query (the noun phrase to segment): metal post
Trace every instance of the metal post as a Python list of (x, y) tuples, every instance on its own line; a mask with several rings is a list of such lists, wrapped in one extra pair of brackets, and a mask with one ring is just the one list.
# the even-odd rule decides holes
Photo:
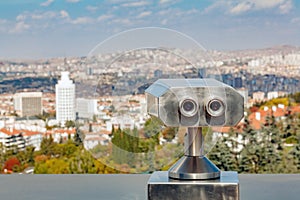
[(203, 142), (202, 127), (188, 127), (187, 129), (187, 133), (185, 137), (185, 141), (184, 145), (185, 151), (184, 151), (186, 156), (203, 156)]

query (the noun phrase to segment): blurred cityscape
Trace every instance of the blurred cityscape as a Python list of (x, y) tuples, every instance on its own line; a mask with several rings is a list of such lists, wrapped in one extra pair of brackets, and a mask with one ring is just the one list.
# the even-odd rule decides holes
[[(60, 58), (55, 58), (43, 60), (0, 60), (0, 143), (1, 163), (0, 168), (4, 174), (16, 172), (27, 173), (102, 173), (116, 172), (113, 168), (125, 172), (132, 172), (151, 171), (160, 169), (177, 159), (182, 152), (182, 145), (184, 130), (166, 129), (162, 130), (162, 125), (152, 119), (147, 115), (144, 91), (151, 83), (160, 78), (215, 78), (237, 89), (245, 99), (245, 119), (234, 129), (225, 128), (210, 130), (226, 139), (224, 148), (230, 148), (234, 159), (241, 159), (235, 166), (216, 163), (223, 169), (231, 169), (238, 170), (236, 165), (245, 166), (245, 160), (242, 155), (249, 142), (244, 138), (249, 136), (252, 130), (257, 132), (256, 138), (258, 142), (271, 136), (274, 149), (281, 157), (276, 159), (287, 161), (281, 158), (293, 151), (299, 143), (300, 131), (300, 106), (297, 94), (300, 92), (300, 48), (291, 46), (280, 46), (265, 49), (225, 52), (217, 51), (199, 52), (191, 50), (169, 49), (151, 49), (93, 55), (88, 57)], [(111, 168), (99, 170), (91, 170), (96, 164), (91, 164), (91, 168), (86, 170), (75, 161), (61, 161), (60, 165), (66, 167), (59, 171), (48, 171), (44, 168), (49, 165), (49, 159), (58, 159), (60, 155), (71, 159), (76, 151), (83, 159), (90, 156), (87, 152)], [(141, 156), (133, 162), (133, 158), (120, 152), (114, 146), (122, 148), (128, 152), (149, 152), (148, 157)], [(266, 124), (276, 125), (279, 137), (274, 139), (275, 134), (273, 129), (264, 136), (262, 134)], [(142, 139), (126, 144), (119, 141), (127, 138), (123, 134)], [(156, 151), (158, 146), (163, 144), (168, 147), (159, 155), (154, 155), (150, 153)], [(263, 171), (255, 168), (252, 172), (278, 172), (274, 168)], [(70, 155), (56, 149), (73, 148)], [(216, 160), (220, 159), (214, 149), (210, 155)], [(296, 157), (300, 167), (300, 152)], [(78, 152), (74, 149), (81, 145), (82, 149)], [(143, 159), (149, 160), (145, 164), (141, 164)], [(103, 159), (107, 155), (115, 158)], [(154, 157), (160, 161), (151, 162)], [(292, 168), (285, 172), (295, 172)], [(279, 152), (281, 147), (285, 153)], [(57, 143), (62, 145), (54, 148)], [(216, 148), (221, 148), (218, 142)], [(169, 156), (169, 160), (162, 159)], [(157, 136), (152, 135), (153, 130)], [(254, 161), (249, 161), (252, 166)], [(268, 144), (266, 148), (270, 150)], [(247, 158), (251, 158), (248, 153)]]

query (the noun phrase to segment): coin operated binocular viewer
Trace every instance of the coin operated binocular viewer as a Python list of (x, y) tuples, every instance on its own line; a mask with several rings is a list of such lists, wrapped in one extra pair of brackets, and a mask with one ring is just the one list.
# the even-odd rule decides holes
[(239, 185), (237, 172), (222, 172), (204, 155), (204, 138), (202, 134), (202, 127), (214, 126), (218, 127), (229, 126), (234, 126), (243, 118), (244, 112), (244, 101), (242, 96), (231, 87), (213, 79), (160, 79), (155, 82), (145, 91), (147, 100), (147, 113), (158, 118), (168, 127), (187, 127), (184, 144), (184, 156), (180, 159), (166, 172), (162, 171), (154, 172), (151, 176), (148, 182), (148, 200), (162, 199), (166, 200), (171, 199), (184, 200), (191, 199), (195, 199), (223, 200), (227, 199), (234, 200), (239, 199)]

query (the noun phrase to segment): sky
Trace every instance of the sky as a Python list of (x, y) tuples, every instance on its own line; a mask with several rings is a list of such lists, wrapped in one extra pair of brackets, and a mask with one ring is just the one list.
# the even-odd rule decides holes
[(130, 29), (146, 27), (158, 27), (176, 30), (191, 37), (201, 44), (204, 48), (212, 50), (232, 50), (264, 48), (280, 45), (289, 45), (300, 46), (300, 1), (296, 0), (156, 0), (151, 1), (147, 0), (47, 0), (0, 0), (0, 59), (21, 58), (27, 58), (32, 59), (71, 56), (85, 56), (99, 43), (111, 36)]

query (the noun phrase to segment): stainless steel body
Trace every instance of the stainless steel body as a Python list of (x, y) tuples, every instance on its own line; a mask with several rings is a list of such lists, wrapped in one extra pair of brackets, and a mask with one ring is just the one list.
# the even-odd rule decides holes
[(166, 171), (157, 171), (152, 174), (148, 182), (148, 200), (239, 200), (239, 185), (238, 174), (235, 172), (221, 172), (221, 175), (219, 179), (205, 180), (180, 180), (170, 179)]

